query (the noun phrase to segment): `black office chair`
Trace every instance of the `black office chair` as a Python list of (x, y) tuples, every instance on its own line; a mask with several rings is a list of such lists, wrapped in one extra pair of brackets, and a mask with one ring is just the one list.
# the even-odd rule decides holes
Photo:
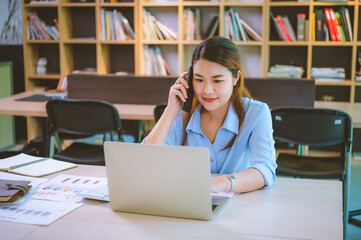
[(333, 146), (333, 151), (337, 149), (339, 154), (337, 156), (327, 157), (298, 155), (289, 153), (279, 153), (277, 160), (278, 167), (276, 171), (277, 175), (305, 178), (330, 179), (337, 179), (343, 182), (343, 209), (344, 235), (345, 237), (348, 217), (349, 184), (350, 174), (350, 165), (352, 141), (352, 119), (348, 114), (342, 111), (329, 109), (280, 107), (276, 108), (271, 111), (274, 131), (274, 137), (277, 142), (284, 142), (290, 144), (316, 146)]
[[(52, 100), (47, 103), (46, 106), (48, 117), (50, 141), (50, 157), (61, 160), (78, 164), (101, 165), (105, 166), (103, 147), (104, 146), (82, 142), (73, 142), (70, 146), (63, 150), (61, 140), (68, 139), (73, 139), (86, 138), (98, 134), (104, 134), (103, 142), (105, 140), (106, 134), (110, 133), (110, 140), (114, 140), (112, 133), (117, 132), (118, 140), (123, 141), (121, 121), (120, 121), (118, 112), (112, 104), (106, 102), (93, 100)], [(55, 154), (55, 141), (57, 141), (57, 146), (59, 151)]]
[(154, 109), (153, 114), (154, 112), (154, 116), (155, 122), (159, 122), (158, 121), (163, 113), (165, 109), (167, 106), (167, 104), (163, 103), (162, 104), (158, 104)]

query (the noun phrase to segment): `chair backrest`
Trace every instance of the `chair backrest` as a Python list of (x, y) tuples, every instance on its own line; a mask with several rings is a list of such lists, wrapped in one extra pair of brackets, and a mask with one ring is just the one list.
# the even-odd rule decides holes
[(163, 113), (165, 109), (167, 106), (167, 104), (163, 103), (164, 104), (159, 104), (155, 107), (153, 112), (154, 114), (155, 123), (156, 121), (157, 123)]
[(59, 132), (69, 134), (82, 136), (83, 135), (92, 135), (105, 132), (116, 131), (120, 140), (122, 128), (118, 112), (112, 104), (103, 101), (91, 100), (83, 100), (68, 99), (64, 100), (51, 100), (46, 104), (46, 108), (48, 117), (50, 133)]
[(279, 107), (271, 110), (274, 133), (274, 137), (279, 140), (285, 142), (296, 144), (319, 146), (335, 145), (337, 144), (344, 143), (346, 147), (350, 148), (352, 141), (352, 119), (348, 114), (342, 111), (330, 109), (311, 108), (301, 107)]

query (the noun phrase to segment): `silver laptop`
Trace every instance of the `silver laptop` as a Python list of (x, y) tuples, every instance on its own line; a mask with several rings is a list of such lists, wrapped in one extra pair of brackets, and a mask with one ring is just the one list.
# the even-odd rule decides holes
[(118, 211), (163, 216), (209, 220), (215, 217), (223, 208), (230, 199), (230, 197), (225, 197), (217, 196), (212, 199), (211, 194), (211, 181), (209, 152), (207, 148), (176, 146), (154, 145), (149, 145), (132, 143), (112, 142), (105, 142), (104, 146), (109, 192), (110, 205), (113, 210)]

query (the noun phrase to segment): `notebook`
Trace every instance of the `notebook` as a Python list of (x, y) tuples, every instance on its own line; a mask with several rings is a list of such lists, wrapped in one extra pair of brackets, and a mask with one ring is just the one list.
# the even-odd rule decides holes
[(28, 176), (37, 177), (47, 175), (61, 171), (72, 168), (77, 167), (76, 164), (60, 161), (49, 158), (36, 157), (22, 153), (5, 159), (0, 159), (0, 170), (9, 172)]
[(175, 217), (207, 220), (211, 220), (221, 211), (231, 198), (219, 196), (211, 198), (211, 185), (210, 162), (209, 152), (207, 148), (176, 146), (152, 145), (116, 142), (105, 142), (104, 146), (106, 167), (107, 173), (110, 205), (113, 210), (118, 211), (144, 214)]

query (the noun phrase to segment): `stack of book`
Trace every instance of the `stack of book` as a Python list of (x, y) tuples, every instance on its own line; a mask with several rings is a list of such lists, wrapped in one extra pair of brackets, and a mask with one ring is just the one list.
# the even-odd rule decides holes
[(316, 81), (320, 81), (335, 82), (344, 81), (345, 77), (345, 69), (340, 67), (336, 68), (323, 68), (313, 67), (311, 70), (311, 76), (313, 79), (314, 77)]
[(135, 34), (126, 17), (120, 12), (114, 9), (113, 11), (109, 10), (101, 9), (101, 19), (100, 23), (101, 33), (101, 39), (104, 40), (123, 40), (121, 41), (135, 39)]
[(168, 66), (165, 61), (162, 55), (158, 46), (152, 46), (146, 45), (144, 46), (145, 58), (145, 75), (171, 75), (171, 73)]
[(332, 41), (341, 42), (352, 41), (353, 36), (352, 31), (350, 16), (348, 8), (342, 7), (337, 11), (335, 11), (331, 8), (319, 9), (315, 9), (314, 18), (314, 41)]
[(28, 39), (31, 40), (37, 39), (44, 40), (48, 40), (52, 39), (54, 40), (58, 40), (60, 36), (57, 21), (58, 20), (54, 19), (55, 26), (49, 26), (43, 21), (39, 18), (36, 12), (29, 12), (28, 17), (27, 25), (28, 29)]
[(170, 29), (158, 20), (152, 14), (149, 10), (145, 9), (143, 11), (143, 21), (144, 19), (143, 25), (143, 29), (144, 35), (146, 40), (177, 40), (177, 34)]
[(251, 40), (262, 41), (262, 37), (244, 21), (240, 18), (239, 14), (231, 8), (228, 8), (225, 12), (224, 16), (224, 20), (225, 24), (224, 23), (225, 31), (224, 29), (225, 37), (235, 41), (247, 41)]
[(201, 18), (200, 13), (200, 9), (198, 8), (195, 9), (187, 8), (185, 9), (184, 10), (184, 39), (187, 40), (201, 40), (202, 36), (201, 35), (201, 26), (200, 22)]
[(268, 77), (271, 78), (301, 78), (303, 74), (304, 70), (303, 67), (290, 65), (283, 65), (277, 64), (275, 65), (270, 67), (268, 74)]
[(297, 17), (298, 21), (297, 26), (301, 30), (297, 31), (297, 37), (288, 17), (289, 16), (285, 16), (277, 15), (275, 18), (271, 11), (270, 16), (273, 23), (276, 29), (279, 39), (285, 41), (301, 41), (305, 40), (305, 35), (306, 31), (305, 24), (306, 23), (305, 18), (305, 14), (298, 14)]

